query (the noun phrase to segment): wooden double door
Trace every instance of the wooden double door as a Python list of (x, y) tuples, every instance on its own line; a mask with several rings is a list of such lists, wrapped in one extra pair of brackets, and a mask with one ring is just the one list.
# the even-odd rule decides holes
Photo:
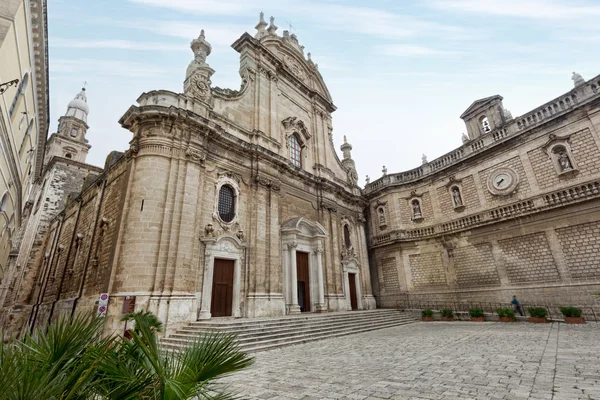
[(296, 252), (297, 280), (298, 299), (298, 303), (300, 307), (301, 312), (310, 312), (310, 295), (309, 272), (308, 253)]
[(215, 259), (214, 264), (212, 288), (211, 311), (211, 317), (224, 317), (232, 315), (233, 286), (234, 270), (234, 260)]

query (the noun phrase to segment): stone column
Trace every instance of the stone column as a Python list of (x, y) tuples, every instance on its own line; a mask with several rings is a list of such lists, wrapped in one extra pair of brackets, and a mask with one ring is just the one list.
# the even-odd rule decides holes
[(294, 242), (288, 243), (289, 256), (290, 262), (290, 281), (292, 297), (291, 299), (291, 303), (288, 310), (288, 314), (300, 314), (300, 307), (298, 303), (297, 275), (297, 270), (296, 249), (298, 245), (297, 241), (292, 241)]
[(315, 312), (327, 312), (327, 308), (325, 304), (324, 295), (323, 268), (322, 270), (322, 257), (323, 249), (320, 242), (315, 250), (316, 260), (317, 275), (318, 297), (318, 303), (315, 308)]
[(211, 308), (212, 286), (212, 281), (214, 265), (214, 259), (210, 252), (205, 252), (205, 269), (202, 292), (202, 299), (201, 308), (200, 312), (199, 319), (210, 319), (211, 317), (210, 306)]

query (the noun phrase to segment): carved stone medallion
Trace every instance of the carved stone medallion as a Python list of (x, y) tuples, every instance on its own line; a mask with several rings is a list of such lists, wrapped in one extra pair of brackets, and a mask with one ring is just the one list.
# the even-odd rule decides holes
[(296, 77), (302, 81), (304, 81), (306, 78), (305, 74), (302, 68), (293, 58), (289, 56), (285, 56), (284, 58), (284, 62), (286, 65)]

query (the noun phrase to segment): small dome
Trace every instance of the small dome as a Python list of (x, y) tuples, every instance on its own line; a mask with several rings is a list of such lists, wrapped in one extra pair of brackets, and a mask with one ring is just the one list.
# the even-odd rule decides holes
[(87, 123), (87, 116), (89, 112), (89, 107), (87, 103), (87, 98), (85, 92), (85, 88), (82, 88), (81, 92), (68, 104), (68, 108), (65, 116), (72, 117), (79, 119)]

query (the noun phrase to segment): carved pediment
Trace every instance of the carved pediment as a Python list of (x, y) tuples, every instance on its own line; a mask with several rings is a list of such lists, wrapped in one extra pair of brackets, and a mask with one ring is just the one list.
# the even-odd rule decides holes
[(302, 120), (300, 120), (296, 117), (289, 117), (282, 120), (283, 131), (283, 135), (285, 139), (287, 147), (289, 144), (289, 138), (292, 134), (297, 133), (300, 140), (302, 147), (312, 136), (306, 126)]

